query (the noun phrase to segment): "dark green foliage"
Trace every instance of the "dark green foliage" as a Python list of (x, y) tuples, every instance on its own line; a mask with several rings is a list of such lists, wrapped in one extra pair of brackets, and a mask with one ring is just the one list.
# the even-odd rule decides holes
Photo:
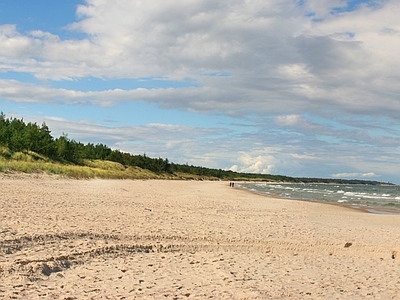
[(108, 160), (121, 163), (122, 164), (124, 164), (123, 154), (118, 150), (112, 150), (110, 154), (106, 157), (106, 160)]
[(34, 123), (25, 124), (22, 118), (21, 120), (15, 118), (7, 119), (2, 112), (0, 115), (0, 145), (7, 147), (13, 152), (32, 151), (48, 156), (54, 155), (54, 142), (48, 127), (44, 122), (41, 127)]
[(6, 147), (12, 152), (25, 152), (32, 151), (46, 156), (57, 161), (78, 164), (82, 163), (84, 159), (99, 160), (108, 160), (120, 163), (126, 166), (138, 166), (144, 169), (150, 170), (156, 173), (171, 173), (169, 160), (160, 158), (156, 159), (150, 158), (145, 155), (132, 155), (128, 153), (124, 153), (118, 150), (114, 150), (103, 144), (97, 144), (95, 145), (91, 143), (85, 144), (69, 139), (68, 135), (64, 134), (55, 140), (51, 135), (48, 127), (44, 122), (41, 127), (34, 123), (30, 123), (26, 124), (23, 119), (7, 118), (2, 112), (0, 115), (0, 145)]

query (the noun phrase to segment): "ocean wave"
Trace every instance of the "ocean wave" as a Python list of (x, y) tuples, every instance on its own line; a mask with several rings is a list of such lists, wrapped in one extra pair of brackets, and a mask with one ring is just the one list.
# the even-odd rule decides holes
[(353, 185), (329, 185), (307, 184), (243, 184), (243, 187), (263, 193), (266, 195), (270, 193), (277, 197), (295, 199), (300, 199), (314, 201), (335, 202), (339, 203), (346, 202), (349, 204), (355, 204), (363, 206), (380, 207), (386, 206), (400, 209), (400, 186), (375, 186)]

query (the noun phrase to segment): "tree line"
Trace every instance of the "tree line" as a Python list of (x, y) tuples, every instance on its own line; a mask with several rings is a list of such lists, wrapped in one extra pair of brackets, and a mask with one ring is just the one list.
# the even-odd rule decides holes
[(240, 173), (227, 170), (209, 168), (184, 164), (178, 164), (170, 162), (167, 158), (151, 158), (145, 155), (134, 155), (111, 148), (101, 143), (96, 144), (90, 143), (85, 144), (71, 139), (65, 134), (57, 138), (53, 137), (49, 128), (44, 121), (40, 126), (36, 123), (25, 123), (23, 119), (11, 118), (7, 118), (2, 111), (0, 114), (0, 146), (6, 147), (11, 153), (20, 152), (27, 152), (31, 151), (62, 163), (83, 164), (85, 159), (92, 160), (107, 160), (120, 163), (125, 166), (134, 166), (149, 170), (158, 174), (163, 173), (182, 173), (206, 177), (210, 177), (228, 180), (257, 180), (291, 182), (301, 182), (305, 183), (314, 182), (324, 183), (367, 184), (381, 184), (375, 181), (353, 180), (310, 178), (296, 178), (279, 175), (244, 173)]
[(57, 138), (53, 137), (49, 128), (44, 121), (40, 126), (36, 123), (25, 123), (23, 119), (11, 118), (7, 118), (2, 112), (0, 115), (0, 145), (8, 148), (11, 153), (32, 151), (56, 161), (77, 164), (83, 164), (84, 159), (95, 160), (107, 160), (120, 163), (126, 166), (137, 166), (158, 173), (166, 172), (171, 173), (172, 169), (168, 159), (156, 158), (151, 158), (145, 155), (132, 155), (109, 147), (101, 143), (96, 144), (90, 143), (85, 144), (71, 139), (65, 134)]

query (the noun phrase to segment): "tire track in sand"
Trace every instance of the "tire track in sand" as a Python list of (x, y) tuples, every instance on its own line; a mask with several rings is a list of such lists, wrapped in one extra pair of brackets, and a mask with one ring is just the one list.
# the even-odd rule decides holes
[(135, 235), (97, 234), (85, 232), (66, 232), (64, 233), (26, 236), (22, 236), (0, 240), (0, 278), (4, 276), (16, 276), (25, 278), (31, 281), (39, 280), (54, 273), (64, 271), (74, 266), (83, 265), (99, 258), (111, 258), (131, 256), (137, 253), (157, 253), (180, 252), (185, 253), (208, 252), (215, 252), (219, 253), (232, 252), (252, 253), (256, 252), (272, 255), (276, 254), (294, 256), (319, 254), (324, 253), (328, 256), (355, 256), (359, 251), (372, 257), (396, 258), (393, 254), (400, 252), (396, 246), (381, 248), (374, 245), (351, 243), (351, 247), (345, 246), (350, 243), (341, 244), (322, 241), (312, 244), (295, 241), (274, 240), (234, 239), (215, 238), (207, 236), (201, 237), (185, 237), (159, 234), (151, 235)]

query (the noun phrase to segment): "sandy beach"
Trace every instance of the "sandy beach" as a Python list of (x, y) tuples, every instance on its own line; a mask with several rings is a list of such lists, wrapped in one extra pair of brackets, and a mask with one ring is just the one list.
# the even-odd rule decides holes
[(288, 299), (400, 299), (400, 215), (383, 215), (366, 213), (334, 205), (269, 198), (230, 187), (228, 182), (136, 180), (74, 180), (42, 175), (0, 174), (0, 299)]

